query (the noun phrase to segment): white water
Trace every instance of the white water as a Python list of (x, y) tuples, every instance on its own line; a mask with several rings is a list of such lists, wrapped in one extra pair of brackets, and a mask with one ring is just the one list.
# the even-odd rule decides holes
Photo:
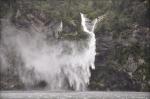
[[(19, 76), (21, 80), (26, 86), (28, 89), (29, 87), (34, 85), (41, 81), (45, 81), (47, 83), (47, 87), (46, 88), (50, 90), (67, 90), (71, 88), (75, 90), (86, 90), (87, 85), (89, 84), (90, 72), (90, 66), (93, 70), (95, 68), (94, 64), (96, 52), (95, 51), (96, 46), (95, 43), (95, 36), (94, 32), (95, 24), (97, 23), (97, 19), (95, 19), (91, 24), (89, 19), (85, 18), (85, 15), (81, 14), (81, 23), (83, 31), (83, 32), (88, 34), (90, 39), (86, 40), (73, 41), (62, 39), (64, 40), (61, 40), (51, 36), (48, 40), (47, 37), (48, 34), (43, 32), (44, 31), (36, 31), (32, 26), (29, 30), (19, 29), (17, 28), (8, 21), (10, 20), (4, 20), (2, 23), (2, 40), (0, 50), (0, 55), (1, 67), (4, 72), (7, 68), (11, 68), (13, 65), (16, 69), (17, 67), (16, 71)], [(61, 31), (63, 27), (62, 22), (53, 31)], [(51, 29), (48, 33), (51, 34), (53, 33)], [(9, 61), (13, 60), (13, 64)]]

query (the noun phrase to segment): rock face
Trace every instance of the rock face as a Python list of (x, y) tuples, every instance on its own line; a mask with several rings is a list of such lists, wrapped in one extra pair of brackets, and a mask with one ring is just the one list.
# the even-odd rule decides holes
[[(150, 43), (150, 37), (149, 6), (149, 0), (114, 0), (87, 0), (87, 3), (83, 0), (74, 0), (76, 1), (68, 0), (1, 0), (0, 3), (1, 10), (0, 19), (10, 17), (11, 21), (11, 24), (15, 25), (19, 29), (28, 30), (31, 26), (37, 31), (44, 31), (46, 34), (48, 29), (55, 30), (54, 28), (60, 25), (59, 22), (62, 21), (64, 26), (64, 30), (60, 34), (59, 32), (52, 34), (47, 35), (47, 37), (53, 36), (59, 39), (79, 40), (87, 37), (80, 29), (81, 25), (80, 13), (81, 12), (85, 13), (92, 19), (101, 15), (105, 14), (106, 18), (102, 22), (98, 24), (95, 31), (96, 43), (96, 57), (95, 66), (96, 66), (95, 70), (91, 70), (91, 77), (89, 85), (89, 89), (96, 90), (125, 90), (146, 91), (150, 91)], [(5, 72), (1, 71), (0, 89), (2, 90), (19, 89), (23, 89), (25, 86), (19, 79), (16, 75), (15, 70), (15, 64), (11, 62), (12, 68)], [(44, 87), (47, 84), (43, 81), (34, 86), (33, 89)], [(2, 65), (2, 59), (0, 55), (0, 65)], [(10, 57), (17, 57), (13, 53)], [(0, 31), (3, 25), (0, 24)], [(0, 35), (0, 39), (2, 42), (1, 33)], [(1, 46), (0, 50), (3, 50)]]

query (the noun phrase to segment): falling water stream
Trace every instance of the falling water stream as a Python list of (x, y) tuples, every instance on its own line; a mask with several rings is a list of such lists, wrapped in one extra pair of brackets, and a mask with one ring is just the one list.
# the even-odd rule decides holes
[[(59, 32), (63, 30), (63, 22), (60, 22), (55, 29), (56, 30), (49, 30), (47, 34), (47, 32), (40, 31), (36, 31), (32, 26), (31, 28), (27, 30), (18, 28), (9, 21), (9, 19), (3, 19), (2, 24), (2, 41), (0, 47), (0, 51), (1, 67), (4, 72), (7, 68), (15, 67), (16, 72), (19, 76), (19, 79), (23, 82), (27, 89), (42, 81), (44, 81), (47, 85), (45, 88), (49, 90), (66, 90), (70, 89), (77, 90), (86, 90), (89, 83), (90, 73), (90, 68), (94, 69), (95, 68), (94, 64), (96, 52), (95, 51), (96, 46), (95, 43), (96, 41), (94, 31), (95, 26), (98, 20), (99, 19), (95, 19), (95, 20), (90, 22), (90, 20), (86, 18), (84, 14), (81, 13), (81, 28), (84, 34), (88, 35), (88, 38), (86, 39), (75, 40), (61, 39), (51, 36), (55, 32)], [(47, 40), (48, 34), (51, 35), (48, 39)]]

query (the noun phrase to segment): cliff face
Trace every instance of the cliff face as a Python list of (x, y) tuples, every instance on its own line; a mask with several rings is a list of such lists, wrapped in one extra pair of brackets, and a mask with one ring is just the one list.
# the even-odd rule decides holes
[[(95, 31), (96, 35), (97, 46), (96, 47), (97, 51), (96, 62), (95, 60), (96, 70), (91, 70), (92, 74), (89, 86), (89, 89), (94, 90), (127, 90), (146, 91), (150, 91), (150, 29), (150, 23), (149, 19), (150, 15), (149, 0), (87, 0), (28, 0), (0, 0), (0, 15), (1, 19), (11, 16), (11, 21), (17, 28), (28, 29), (32, 23), (35, 27), (39, 26), (44, 27), (51, 22), (55, 23), (63, 21), (64, 25), (64, 30), (62, 34), (58, 36), (62, 38), (77, 39), (81, 37), (85, 37), (84, 35), (80, 34), (81, 30), (80, 19), (80, 12), (87, 14), (91, 19), (93, 19), (101, 15), (106, 15), (105, 19), (100, 23), (98, 25)], [(7, 74), (1, 72), (0, 88), (1, 90), (12, 89), (17, 89), (25, 87), (18, 79), (13, 71), (13, 67)], [(43, 86), (46, 83), (42, 82), (35, 87)], [(76, 33), (81, 35), (73, 35)], [(8, 83), (6, 82), (11, 81)], [(1, 30), (1, 24), (0, 27)]]

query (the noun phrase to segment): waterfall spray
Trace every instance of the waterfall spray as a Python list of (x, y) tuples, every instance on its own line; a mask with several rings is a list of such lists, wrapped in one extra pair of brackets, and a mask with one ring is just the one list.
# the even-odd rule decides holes
[[(84, 14), (81, 13), (81, 21), (82, 31), (86, 34), (88, 35), (88, 39), (83, 39), (75, 41), (76, 40), (58, 39), (56, 38), (58, 37), (53, 37), (52, 34), (58, 35), (55, 33), (61, 32), (63, 28), (63, 24), (61, 21), (54, 30), (50, 30), (47, 34), (42, 31), (37, 31), (33, 28), (32, 27), (28, 30), (20, 29), (17, 28), (13, 25), (7, 20), (2, 21), (2, 40), (0, 48), (0, 53), (1, 67), (4, 71), (6, 68), (10, 68), (14, 64), (17, 69), (16, 70), (21, 80), (26, 86), (28, 88), (40, 82), (41, 81), (45, 81), (47, 85), (46, 88), (50, 90), (66, 90), (70, 89), (79, 90), (86, 90), (86, 87), (89, 82), (90, 75), (90, 66), (93, 70), (95, 68), (94, 64), (96, 52), (95, 50), (96, 46), (95, 43), (96, 41), (94, 31), (95, 26), (98, 20), (98, 19), (93, 20), (95, 21), (90, 22), (90, 20), (86, 18)], [(13, 64), (10, 63), (10, 60), (13, 60)], [(47, 35), (50, 35), (49, 39), (47, 39)], [(15, 54), (13, 56), (13, 58), (11, 54)]]

